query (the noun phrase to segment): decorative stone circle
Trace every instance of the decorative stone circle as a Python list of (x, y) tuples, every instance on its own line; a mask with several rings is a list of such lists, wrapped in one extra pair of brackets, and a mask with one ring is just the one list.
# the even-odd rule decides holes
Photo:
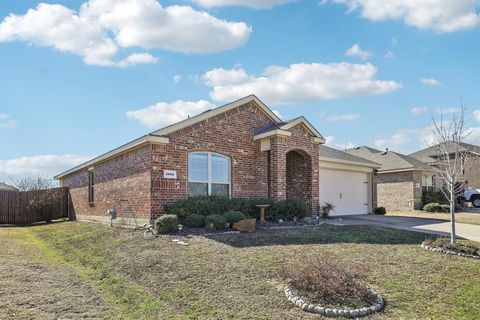
[(318, 314), (322, 316), (329, 317), (359, 318), (381, 311), (385, 305), (385, 301), (383, 297), (378, 293), (371, 289), (369, 289), (372, 294), (376, 296), (376, 303), (370, 307), (366, 307), (357, 309), (342, 309), (330, 308), (319, 305), (309, 303), (301, 297), (296, 293), (287, 287), (286, 286), (284, 290), (288, 300), (295, 305), (305, 311)]
[(467, 254), (441, 248), (437, 247), (428, 246), (425, 242), (422, 242), (421, 247), (426, 250), (443, 254), (451, 255), (455, 255), (463, 257), (475, 259), (480, 260), (480, 256), (478, 255)]

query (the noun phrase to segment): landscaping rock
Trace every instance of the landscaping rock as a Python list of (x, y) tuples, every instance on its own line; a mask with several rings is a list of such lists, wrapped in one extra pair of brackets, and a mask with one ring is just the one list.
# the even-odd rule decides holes
[(233, 228), (241, 232), (254, 232), (255, 230), (256, 223), (256, 219), (245, 219), (247, 220), (242, 220), (237, 222), (233, 224)]

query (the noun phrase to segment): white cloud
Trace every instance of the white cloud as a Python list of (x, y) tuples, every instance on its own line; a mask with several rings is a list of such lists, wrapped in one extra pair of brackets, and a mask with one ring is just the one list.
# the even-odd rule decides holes
[(339, 63), (323, 64), (315, 63), (309, 64), (305, 63), (293, 64), (287, 67), (275, 66), (270, 66), (266, 68), (261, 76), (250, 75), (242, 68), (226, 70), (220, 68), (211, 70), (205, 73), (202, 78), (205, 84), (213, 88), (209, 95), (216, 101), (228, 102), (254, 93), (270, 104), (290, 104), (355, 96), (387, 94), (401, 88), (402, 85), (394, 81), (383, 81), (374, 79), (378, 68), (370, 64), (352, 64), (343, 62)]
[(359, 119), (361, 117), (357, 114), (330, 114), (332, 115), (325, 116), (325, 120), (332, 123), (342, 121), (351, 121)]
[(182, 77), (183, 76), (176, 74), (178, 75), (174, 75), (173, 80), (175, 83), (179, 83), (181, 81)]
[(424, 84), (432, 86), (436, 86), (440, 84), (439, 81), (433, 78), (421, 78), (420, 81)]
[(325, 139), (326, 140), (325, 145), (330, 147), (335, 148), (339, 150), (344, 150), (354, 148), (356, 145), (350, 142), (344, 143), (346, 144), (339, 143), (335, 143), (336, 139), (334, 136), (326, 136)]
[(480, 121), (480, 110), (475, 110), (473, 113), (475, 119), (479, 121)]
[(333, 2), (347, 5), (349, 12), (360, 11), (361, 16), (372, 21), (393, 20), (402, 20), (406, 24), (424, 30), (432, 30), (441, 33), (452, 32), (474, 28), (480, 24), (480, 16), (478, 13), (478, 7), (480, 4), (480, 0), (430, 0), (426, 1), (416, 0), (391, 0), (387, 1), (379, 0), (333, 0)]
[(186, 119), (190, 116), (194, 116), (207, 110), (215, 108), (216, 106), (205, 100), (200, 100), (197, 102), (191, 102), (180, 100), (178, 100), (172, 103), (161, 102), (151, 106), (133, 111), (128, 111), (126, 114), (127, 117), (137, 120), (144, 126), (154, 128), (160, 128)]
[(391, 42), (391, 46), (394, 47), (398, 45), (398, 39), (396, 37), (392, 37)]
[(398, 132), (387, 138), (381, 139), (377, 139), (374, 143), (377, 148), (383, 148), (383, 149), (387, 148), (397, 150), (401, 150), (406, 144), (410, 143), (411, 139), (410, 134), (411, 136), (411, 131), (407, 129), (403, 129)]
[(426, 107), (414, 107), (412, 108), (411, 109), (411, 113), (416, 115), (420, 115), (424, 114), (428, 112), (428, 108)]
[(439, 114), (451, 114), (460, 112), (462, 110), (459, 108), (441, 108), (434, 110)]
[(135, 53), (122, 60), (117, 58), (120, 49), (136, 47), (147, 49), (164, 49), (177, 52), (190, 53), (210, 53), (234, 48), (243, 45), (249, 37), (251, 30), (244, 22), (230, 22), (219, 19), (204, 12), (197, 11), (189, 6), (173, 6), (163, 7), (155, 0), (91, 0), (82, 4), (79, 12), (58, 4), (49, 4), (41, 3), (34, 9), (29, 9), (25, 15), (10, 14), (0, 22), (0, 42), (21, 41), (40, 46), (52, 47), (62, 52), (67, 52), (82, 57), (85, 63), (92, 65), (125, 67), (140, 63), (154, 63), (157, 59), (146, 53)]
[(325, 144), (329, 146), (332, 146), (334, 142), (337, 139), (333, 136), (326, 136), (325, 139)]
[(369, 59), (372, 55), (370, 52), (360, 49), (362, 48), (358, 45), (360, 44), (354, 44), (353, 46), (348, 49), (345, 53), (346, 56), (355, 57), (357, 57), (363, 60), (365, 60)]
[(0, 160), (0, 180), (7, 181), (32, 174), (37, 174), (44, 175), (51, 177), (73, 167), (91, 159), (91, 156), (85, 156), (69, 154), (64, 155), (43, 155), (29, 156), (6, 160)]
[(396, 56), (394, 52), (390, 51), (388, 51), (384, 56), (384, 58), (389, 59), (391, 60), (395, 58), (395, 56)]
[(17, 123), (15, 120), (11, 119), (10, 115), (6, 114), (0, 114), (0, 128), (11, 128), (16, 127)]
[(203, 7), (207, 8), (229, 6), (241, 6), (253, 8), (258, 9), (262, 9), (271, 8), (276, 6), (299, 1), (300, 0), (190, 0), (193, 2)]
[(272, 110), (272, 111), (275, 115), (281, 119), (283, 118), (282, 114), (277, 110)]

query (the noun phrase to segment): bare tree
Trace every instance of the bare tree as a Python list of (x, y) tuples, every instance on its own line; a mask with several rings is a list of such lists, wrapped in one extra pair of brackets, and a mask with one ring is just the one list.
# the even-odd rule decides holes
[(461, 108), (461, 115), (453, 115), (451, 119), (445, 121), (442, 113), (439, 120), (433, 117), (432, 131), (434, 136), (434, 144), (430, 146), (435, 150), (437, 162), (434, 168), (437, 174), (442, 180), (445, 188), (441, 188), (442, 192), (448, 200), (450, 204), (451, 236), (451, 243), (456, 244), (455, 217), (455, 206), (458, 197), (462, 196), (467, 182), (464, 178), (465, 171), (470, 164), (471, 152), (469, 145), (462, 144), (470, 133), (469, 129), (465, 128), (465, 115), (466, 109), (462, 103)]
[(53, 179), (46, 176), (33, 174), (18, 179), (13, 182), (14, 186), (21, 191), (42, 190), (54, 188), (56, 186), (56, 182)]

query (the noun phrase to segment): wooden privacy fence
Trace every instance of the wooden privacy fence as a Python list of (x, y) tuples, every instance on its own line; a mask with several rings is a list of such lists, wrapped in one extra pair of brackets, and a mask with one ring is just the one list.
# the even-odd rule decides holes
[(0, 224), (28, 224), (45, 221), (49, 221), (57, 219), (69, 217), (69, 213), (71, 204), (68, 188), (54, 188), (54, 189), (27, 191), (0, 191)]

